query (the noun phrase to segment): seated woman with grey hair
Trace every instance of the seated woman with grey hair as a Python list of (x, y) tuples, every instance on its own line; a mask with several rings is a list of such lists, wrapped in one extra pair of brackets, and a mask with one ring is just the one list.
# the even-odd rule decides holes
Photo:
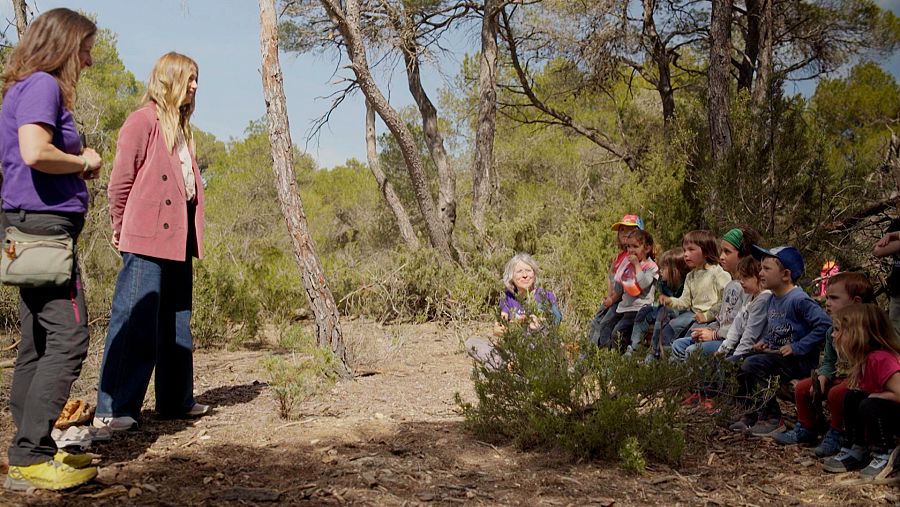
[[(541, 330), (546, 324), (546, 314), (551, 317), (554, 325), (558, 325), (563, 318), (557, 304), (556, 297), (551, 291), (538, 287), (539, 270), (536, 261), (527, 253), (518, 253), (505, 266), (503, 280), (505, 290), (500, 302), (500, 321), (494, 324), (493, 336), (499, 337), (505, 334), (508, 322), (527, 322), (529, 331), (533, 332)], [(471, 337), (465, 342), (466, 351), (475, 359), (492, 368), (499, 367), (499, 358), (494, 349), (494, 344), (490, 339), (482, 337)], [(527, 308), (537, 308), (539, 314), (527, 312)]]

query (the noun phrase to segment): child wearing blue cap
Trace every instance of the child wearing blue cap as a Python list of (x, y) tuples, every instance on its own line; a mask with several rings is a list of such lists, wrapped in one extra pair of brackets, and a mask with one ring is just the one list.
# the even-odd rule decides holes
[[(818, 364), (820, 351), (827, 331), (831, 325), (831, 318), (811, 297), (795, 284), (804, 272), (804, 264), (802, 256), (796, 248), (784, 246), (766, 250), (754, 244), (753, 255), (761, 260), (760, 282), (762, 287), (773, 292), (767, 307), (767, 328), (761, 339), (753, 348), (753, 353), (743, 361), (739, 377), (745, 393), (751, 396), (767, 386), (772, 377), (778, 376), (782, 382), (807, 377)], [(772, 396), (758, 411), (746, 415), (730, 427), (737, 431), (747, 431), (756, 436), (769, 436), (782, 428), (780, 408), (776, 399)]]

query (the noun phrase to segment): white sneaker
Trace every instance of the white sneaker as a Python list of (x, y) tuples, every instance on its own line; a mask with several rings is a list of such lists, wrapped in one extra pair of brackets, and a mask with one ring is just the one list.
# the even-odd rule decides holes
[(55, 442), (58, 449), (69, 448), (74, 448), (82, 450), (86, 450), (90, 448), (92, 440), (89, 430), (85, 427), (71, 426), (65, 430), (54, 428), (51, 432), (51, 437)]
[(104, 428), (111, 432), (131, 430), (132, 429), (136, 429), (138, 424), (134, 418), (127, 416), (122, 416), (120, 417), (95, 417), (93, 420), (93, 426), (96, 428)]
[(212, 411), (212, 406), (198, 403), (195, 403), (189, 411), (185, 415), (188, 417), (200, 417), (204, 416), (208, 414)]

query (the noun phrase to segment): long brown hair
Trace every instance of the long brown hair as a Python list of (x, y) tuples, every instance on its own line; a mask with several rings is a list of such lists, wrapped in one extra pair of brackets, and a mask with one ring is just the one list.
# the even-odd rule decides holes
[(76, 84), (80, 75), (81, 65), (79, 55), (82, 43), (88, 38), (96, 34), (97, 28), (93, 21), (75, 11), (65, 8), (56, 8), (46, 12), (34, 20), (14, 49), (0, 78), (4, 81), (3, 88), (4, 97), (12, 86), (35, 72), (43, 71), (55, 77), (61, 90), (64, 106), (69, 109), (74, 108)]
[(662, 253), (659, 263), (660, 274), (665, 281), (669, 288), (673, 290), (682, 285), (687, 274), (690, 270), (684, 260), (684, 249), (677, 247)]
[(875, 304), (852, 304), (836, 312), (833, 321), (840, 334), (835, 341), (835, 346), (842, 360), (848, 364), (848, 385), (856, 387), (869, 353), (879, 350), (889, 351), (900, 356), (900, 343), (889, 320), (883, 311)]
[(198, 65), (194, 60), (184, 55), (174, 52), (169, 52), (161, 57), (155, 64), (150, 76), (144, 100), (154, 102), (157, 107), (157, 116), (166, 141), (166, 145), (170, 152), (174, 150), (178, 132), (182, 133), (188, 146), (193, 147), (193, 138), (189, 123), (190, 119), (195, 107), (195, 99), (188, 104), (182, 105), (186, 97), (191, 77), (198, 78)]

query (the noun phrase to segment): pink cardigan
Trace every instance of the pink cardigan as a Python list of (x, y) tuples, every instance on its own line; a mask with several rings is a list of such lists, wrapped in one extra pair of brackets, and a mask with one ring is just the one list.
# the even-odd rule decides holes
[[(113, 230), (119, 233), (119, 250), (164, 259), (182, 261), (186, 259), (188, 232), (188, 217), (184, 179), (178, 154), (167, 150), (156, 112), (156, 105), (151, 102), (130, 114), (119, 132), (116, 155), (108, 188), (109, 209)], [(196, 244), (191, 246), (192, 253), (199, 258), (202, 254), (204, 196), (199, 169), (193, 153), (191, 153), (193, 172), (197, 183), (195, 224)]]

